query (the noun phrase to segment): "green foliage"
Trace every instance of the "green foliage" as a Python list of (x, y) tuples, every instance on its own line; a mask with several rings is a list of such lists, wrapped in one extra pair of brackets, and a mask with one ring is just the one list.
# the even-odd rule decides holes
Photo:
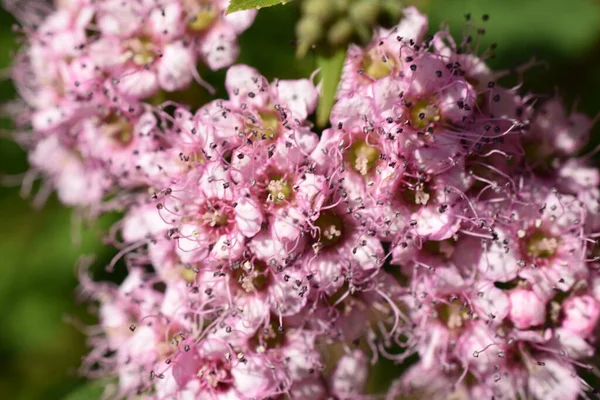
[(231, 1), (227, 9), (227, 14), (232, 13), (238, 11), (254, 9), (258, 9), (280, 4), (284, 4), (292, 0), (231, 0)]
[(102, 381), (96, 381), (98, 382), (88, 383), (79, 387), (75, 390), (67, 395), (63, 400), (88, 400), (99, 399), (103, 393), (106, 382)]
[(321, 89), (317, 112), (317, 125), (322, 128), (326, 126), (329, 121), (330, 113), (334, 103), (337, 89), (340, 79), (345, 58), (346, 53), (345, 49), (340, 49), (331, 56), (317, 56), (317, 63), (320, 68), (321, 82)]
[[(460, 34), (465, 24), (465, 13), (472, 14), (472, 23), (485, 27), (486, 32), (482, 39), (483, 44), (497, 43), (508, 52), (518, 50), (530, 53), (539, 52), (539, 44), (568, 55), (573, 55), (590, 48), (600, 33), (600, 2), (593, 0), (505, 0), (501, 1), (491, 0), (431, 0), (429, 8), (430, 24), (433, 29), (437, 28), (442, 21), (448, 22), (455, 36)], [(486, 13), (490, 19), (483, 25), (481, 17)]]

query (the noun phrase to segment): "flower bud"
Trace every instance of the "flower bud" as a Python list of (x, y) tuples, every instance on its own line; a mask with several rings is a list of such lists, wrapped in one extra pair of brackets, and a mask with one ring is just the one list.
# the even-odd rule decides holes
[(518, 329), (525, 329), (542, 324), (545, 321), (546, 311), (545, 303), (541, 301), (533, 291), (522, 289), (516, 289), (509, 294), (510, 306), (509, 318)]
[(374, 24), (376, 21), (380, 12), (380, 5), (378, 1), (366, 0), (359, 0), (352, 4), (349, 10), (349, 14), (352, 19), (356, 21), (360, 21), (369, 25)]
[(331, 384), (332, 390), (338, 398), (347, 399), (356, 398), (357, 395), (362, 393), (364, 389), (368, 375), (368, 360), (364, 353), (355, 349), (352, 353), (344, 355), (339, 361), (331, 379)]
[(323, 32), (321, 24), (317, 19), (306, 16), (300, 20), (296, 26), (296, 32), (298, 39), (298, 49), (297, 51), (299, 56), (303, 56), (313, 44), (315, 44), (322, 36)]
[(345, 13), (350, 5), (354, 0), (328, 0), (333, 4), (335, 8), (337, 13)]
[(333, 46), (340, 46), (348, 42), (352, 35), (353, 31), (353, 27), (350, 21), (344, 19), (338, 21), (333, 25), (331, 27), (327, 35), (328, 42)]
[(329, 21), (336, 12), (334, 4), (332, 2), (325, 0), (305, 0), (302, 4), (302, 12), (307, 16), (318, 18), (322, 21)]
[(378, 25), (387, 28), (395, 25), (402, 13), (402, 3), (395, 0), (302, 0), (301, 5), (302, 17), (296, 27), (298, 42), (297, 54), (302, 57), (311, 46), (316, 46), (317, 50), (327, 53), (331, 50), (343, 48), (352, 42), (366, 44), (371, 40), (372, 33)]
[(567, 330), (585, 337), (591, 335), (597, 324), (600, 313), (600, 308), (598, 302), (590, 295), (572, 297), (565, 302), (562, 309), (564, 317), (561, 325)]

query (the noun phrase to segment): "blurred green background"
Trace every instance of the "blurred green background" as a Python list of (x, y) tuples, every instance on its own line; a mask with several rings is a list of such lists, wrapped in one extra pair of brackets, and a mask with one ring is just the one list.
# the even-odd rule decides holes
[[(22, 399), (95, 398), (85, 393), (71, 394), (85, 382), (76, 376), (81, 357), (86, 352), (84, 335), (64, 320), (67, 315), (93, 322), (86, 312), (86, 306), (75, 302), (76, 275), (75, 266), (80, 254), (95, 254), (97, 258), (95, 270), (99, 272), (115, 252), (102, 244), (102, 236), (111, 222), (110, 217), (83, 229), (82, 240), (78, 247), (73, 246), (72, 213), (61, 207), (53, 196), (40, 211), (32, 207), (31, 200), (20, 197), (18, 187), (0, 186), (0, 308), (4, 313), (0, 319), (0, 392), (3, 398)], [(511, 68), (525, 63), (533, 56), (548, 63), (549, 69), (542, 67), (533, 68), (525, 76), (524, 88), (544, 97), (558, 91), (571, 104), (593, 116), (600, 112), (600, 0), (420, 0), (419, 7), (430, 15), (430, 25), (433, 31), (445, 20), (459, 36), (465, 24), (464, 14), (471, 13), (473, 23), (486, 27), (480, 48), (497, 43), (496, 57), (488, 62), (496, 69)], [(261, 10), (254, 25), (240, 39), (242, 51), (239, 61), (257, 67), (269, 78), (307, 77), (315, 68), (314, 59), (311, 55), (299, 62), (294, 58), (293, 27), (299, 12), (293, 4)], [(0, 119), (0, 176), (22, 173), (27, 170), (26, 156), (17, 145), (6, 139), (11, 122)], [(13, 19), (6, 13), (0, 10), (0, 76), (4, 76), (20, 36), (12, 31)], [(15, 97), (14, 89), (8, 80), (0, 81), (0, 104)], [(223, 71), (204, 75), (222, 93)], [(600, 143), (600, 128), (596, 126), (593, 142)], [(484, 24), (481, 17), (487, 13), (491, 19)], [(386, 379), (383, 372), (378, 380)]]

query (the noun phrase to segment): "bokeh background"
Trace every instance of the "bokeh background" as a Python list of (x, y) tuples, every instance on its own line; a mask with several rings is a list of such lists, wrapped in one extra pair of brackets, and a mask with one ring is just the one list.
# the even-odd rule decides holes
[[(0, 119), (0, 214), (0, 397), (14, 399), (98, 399), (98, 388), (89, 388), (77, 374), (79, 363), (86, 350), (84, 334), (70, 320), (94, 323), (86, 305), (76, 302), (76, 264), (81, 254), (95, 254), (96, 260), (93, 271), (100, 278), (119, 279), (119, 273), (111, 277), (103, 273), (103, 267), (114, 254), (114, 250), (103, 245), (102, 236), (116, 216), (109, 216), (93, 224), (78, 225), (70, 210), (62, 208), (53, 196), (39, 210), (32, 207), (32, 199), (21, 196), (18, 187), (10, 187), (13, 175), (27, 171), (26, 154), (7, 138), (11, 125), (7, 119)], [(508, 69), (523, 65), (534, 57), (543, 63), (524, 74), (524, 89), (537, 94), (543, 99), (558, 92), (569, 104), (593, 116), (600, 113), (600, 0), (421, 0), (416, 2), (421, 10), (429, 14), (432, 32), (446, 21), (458, 38), (465, 26), (465, 14), (471, 13), (471, 22), (486, 28), (479, 48), (484, 49), (493, 43), (497, 44), (496, 56), (488, 62), (495, 69)], [(257, 67), (269, 78), (307, 77), (315, 68), (314, 58), (311, 54), (299, 62), (294, 55), (294, 23), (298, 17), (298, 9), (292, 4), (261, 10), (254, 25), (240, 38), (242, 51), (239, 61)], [(14, 19), (0, 9), (0, 105), (15, 97), (14, 89), (7, 77), (11, 56), (18, 47), (20, 37), (13, 30)], [(394, 368), (379, 368), (369, 386), (374, 389), (396, 372)], [(223, 94), (222, 85), (224, 76), (222, 72), (202, 74)], [(595, 126), (593, 144), (600, 144), (600, 126)], [(489, 15), (489, 22), (481, 21), (484, 14)]]

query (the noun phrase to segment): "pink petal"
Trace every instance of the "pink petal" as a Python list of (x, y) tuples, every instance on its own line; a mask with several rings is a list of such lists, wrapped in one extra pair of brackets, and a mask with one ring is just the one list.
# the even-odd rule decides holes
[(369, 364), (368, 359), (362, 351), (355, 350), (350, 353), (343, 356), (337, 363), (336, 367), (331, 376), (331, 385), (333, 393), (340, 399), (351, 399), (363, 394), (367, 380), (369, 371)]
[(252, 237), (260, 231), (264, 218), (262, 214), (260, 206), (252, 199), (244, 196), (237, 199), (237, 205), (235, 208), (237, 229), (246, 237)]
[(186, 88), (191, 82), (193, 78), (192, 71), (195, 67), (195, 64), (191, 48), (184, 46), (182, 42), (176, 42), (166, 46), (162, 57), (157, 67), (157, 71), (158, 81), (162, 89), (169, 91), (174, 91)]
[(143, 68), (139, 69), (129, 69), (118, 75), (118, 81), (117, 88), (119, 92), (131, 98), (138, 99), (142, 99), (147, 98), (155, 94), (159, 88), (159, 83), (155, 72)]
[(239, 105), (246, 103), (251, 104), (258, 108), (266, 106), (269, 100), (268, 83), (264, 77), (255, 69), (246, 65), (239, 64), (229, 68), (226, 75), (225, 86), (231, 100)]
[(514, 245), (508, 247), (508, 252), (502, 242), (506, 237), (505, 233), (499, 230), (495, 230), (496, 234), (498, 235), (498, 239), (490, 243), (486, 251), (483, 252), (479, 261), (479, 271), (488, 279), (492, 281), (508, 282), (517, 276), (519, 267), (518, 268), (519, 255), (515, 253)]
[(394, 32), (396, 35), (401, 37), (406, 41), (413, 40), (417, 43), (421, 42), (428, 29), (428, 20), (427, 16), (419, 12), (416, 7), (408, 7), (403, 10), (403, 17), (399, 24), (395, 27)]
[(576, 400), (581, 390), (577, 374), (573, 368), (568, 362), (549, 358), (537, 360), (539, 365), (532, 363), (529, 370), (530, 374), (528, 380), (529, 393), (536, 399), (552, 400)]
[(148, 22), (154, 38), (160, 41), (168, 41), (172, 40), (182, 33), (185, 26), (183, 22), (183, 9), (179, 2), (175, 1), (170, 1), (167, 4), (155, 7), (150, 15)]
[(203, 38), (199, 47), (199, 51), (209, 68), (216, 70), (232, 65), (238, 56), (239, 50), (236, 33), (229, 25), (223, 24), (219, 24), (211, 29)]
[(249, 398), (262, 398), (275, 383), (275, 379), (274, 372), (268, 368), (268, 362), (264, 359), (258, 356), (250, 355), (246, 355), (246, 362), (237, 364), (231, 371), (234, 381), (234, 385), (238, 392), (242, 393)]
[(302, 120), (304, 119), (315, 110), (318, 97), (318, 93), (313, 83), (307, 79), (302, 79), (300, 80), (280, 80), (273, 88), (280, 103), (291, 111), (294, 117)]

